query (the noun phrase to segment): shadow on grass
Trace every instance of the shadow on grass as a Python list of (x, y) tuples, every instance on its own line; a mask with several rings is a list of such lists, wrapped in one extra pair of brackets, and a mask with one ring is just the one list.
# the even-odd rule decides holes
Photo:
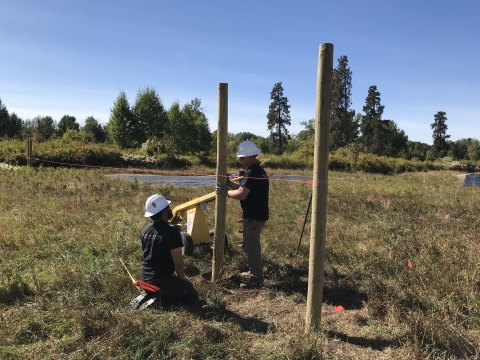
[[(342, 275), (335, 271), (334, 273), (325, 273), (324, 279), (323, 298), (323, 303), (334, 305), (342, 305), (345, 309), (350, 310), (359, 309), (363, 308), (364, 304), (368, 299), (367, 295), (359, 290), (346, 276)], [(286, 265), (280, 266), (271, 262), (266, 262), (266, 269), (265, 278), (274, 281), (268, 287), (276, 291), (290, 295), (297, 293), (301, 294), (306, 297), (308, 290), (308, 268), (296, 268), (290, 265)]]
[(204, 300), (199, 300), (194, 303), (188, 305), (183, 308), (186, 311), (202, 320), (221, 322), (227, 322), (236, 324), (243, 329), (241, 330), (264, 334), (268, 332), (273, 325), (253, 317), (243, 317), (231, 311), (226, 309), (225, 305), (221, 303), (214, 305), (208, 305)]
[(16, 302), (20, 302), (29, 297), (34, 295), (34, 293), (30, 287), (22, 280), (16, 280), (12, 282), (5, 285), (0, 285), (0, 304), (11, 305), (15, 304)]
[(347, 343), (352, 344), (358, 346), (372, 348), (370, 349), (381, 351), (385, 349), (391, 347), (395, 347), (399, 345), (399, 341), (395, 339), (390, 340), (375, 338), (377, 339), (371, 339), (360, 337), (355, 337), (349, 336), (343, 333), (329, 330), (326, 333), (329, 338), (333, 338), (338, 339)]

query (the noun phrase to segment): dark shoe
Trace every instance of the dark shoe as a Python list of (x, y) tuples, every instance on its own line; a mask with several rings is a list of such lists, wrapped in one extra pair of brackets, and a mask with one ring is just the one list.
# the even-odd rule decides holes
[(240, 284), (240, 288), (245, 289), (257, 288), (262, 286), (263, 282), (257, 278), (253, 277), (252, 276), (249, 280)]

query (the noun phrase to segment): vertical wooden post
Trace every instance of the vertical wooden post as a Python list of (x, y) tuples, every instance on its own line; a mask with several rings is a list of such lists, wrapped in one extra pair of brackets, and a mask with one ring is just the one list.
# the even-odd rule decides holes
[(30, 139), (28, 140), (27, 141), (27, 166), (31, 167), (32, 150), (32, 140)]
[(324, 258), (326, 235), (326, 221), (328, 188), (327, 184), (328, 176), (328, 167), (331, 95), (333, 64), (333, 44), (326, 43), (320, 45), (319, 52), (317, 82), (316, 110), (315, 117), (315, 135), (314, 164), (312, 190), (312, 209), (308, 284), (306, 318), (306, 331), (317, 330), (320, 324), (323, 296), (324, 274)]
[[(218, 116), (217, 139), (217, 156), (216, 179), (217, 183), (224, 185), (227, 181), (227, 166), (228, 122), (228, 83), (219, 83), (218, 92)], [(214, 246), (212, 264), (212, 281), (218, 280), (223, 263), (224, 255), (225, 232), (226, 214), (226, 196), (217, 194), (216, 199), (215, 232), (214, 239)]]

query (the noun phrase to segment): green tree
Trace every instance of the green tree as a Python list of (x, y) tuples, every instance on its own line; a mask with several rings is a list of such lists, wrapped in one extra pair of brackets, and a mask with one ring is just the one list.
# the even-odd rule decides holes
[(109, 134), (114, 143), (120, 147), (120, 148), (135, 147), (139, 145), (138, 141), (139, 125), (136, 117), (132, 112), (125, 93), (125, 92), (121, 90), (111, 110), (108, 127)]
[(416, 141), (407, 141), (407, 159), (411, 159), (415, 158), (421, 161), (422, 161), (426, 160), (427, 156), (427, 152), (431, 149), (431, 146), (425, 143), (420, 142)]
[(0, 98), (0, 137), (9, 137), (10, 129), (10, 116), (6, 107), (2, 102)]
[(180, 146), (184, 141), (184, 139), (188, 133), (188, 128), (183, 126), (182, 115), (179, 101), (174, 101), (170, 107), (167, 112), (168, 125), (167, 129), (167, 133), (171, 139), (172, 152), (181, 152)]
[(14, 137), (20, 137), (22, 133), (24, 125), (23, 121), (20, 117), (16, 116), (18, 115), (14, 112), (9, 115), (9, 127), (7, 132), (7, 136), (11, 138)]
[(477, 161), (480, 160), (480, 141), (476, 139), (472, 139), (471, 143), (469, 144), (467, 149), (468, 153), (468, 156), (469, 160), (473, 161)]
[(448, 156), (452, 158), (454, 160), (467, 160), (469, 159), (468, 152), (468, 147), (471, 143), (473, 139), (471, 138), (464, 138), (454, 142), (450, 141), (447, 141), (449, 150), (448, 149), (447, 156)]
[(384, 150), (382, 155), (392, 157), (408, 157), (408, 137), (403, 130), (399, 129), (396, 123), (392, 120), (382, 120), (382, 124), (384, 128), (383, 131), (385, 138), (384, 146), (385, 146)]
[(210, 150), (212, 138), (207, 118), (201, 105), (201, 99), (196, 98), (182, 108), (182, 119), (184, 126), (188, 126), (190, 130), (188, 144), (184, 144), (184, 153), (190, 153), (205, 152)]
[(68, 130), (73, 130), (77, 131), (81, 128), (77, 122), (75, 117), (68, 115), (64, 115), (58, 123), (57, 128), (57, 133), (58, 137), (62, 137), (66, 132)]
[(305, 121), (299, 123), (304, 126), (304, 130), (302, 130), (298, 133), (300, 134), (300, 133), (304, 134), (301, 136), (304, 137), (308, 138), (315, 135), (315, 119), (313, 118), (309, 119), (311, 120)]
[(181, 154), (185, 154), (201, 152), (207, 152), (212, 150), (212, 142), (213, 138), (209, 128), (208, 120), (201, 105), (201, 100), (196, 98), (181, 108), (179, 102), (175, 101), (167, 111), (168, 125), (169, 144), (174, 147), (174, 152)]
[(432, 137), (433, 139), (432, 151), (435, 157), (435, 158), (439, 158), (444, 157), (447, 153), (448, 149), (448, 145), (447, 140), (451, 136), (446, 134), (448, 127), (446, 124), (447, 118), (446, 113), (442, 111), (438, 111), (434, 116), (434, 123), (430, 124), (433, 131)]
[(359, 135), (359, 123), (355, 121), (355, 111), (350, 109), (351, 103), (351, 89), (352, 85), (351, 80), (352, 76), (352, 72), (348, 66), (348, 61), (347, 56), (343, 55), (338, 60), (338, 66), (333, 70), (332, 85), (331, 108), (330, 133), (330, 148), (334, 150), (345, 146), (357, 140)]
[(282, 154), (286, 148), (290, 136), (286, 125), (291, 125), (290, 110), (290, 104), (289, 106), (287, 97), (283, 96), (283, 91), (282, 82), (280, 82), (275, 84), (270, 94), (270, 97), (272, 101), (269, 107), (269, 111), (267, 115), (268, 122), (267, 123), (271, 141), (273, 153)]
[(142, 143), (147, 139), (155, 138), (160, 139), (164, 136), (168, 123), (167, 113), (159, 96), (154, 88), (150, 87), (146, 87), (146, 88), (137, 92), (137, 97), (133, 111), (138, 119), (140, 128), (141, 129), (138, 140)]
[(381, 119), (385, 107), (380, 103), (381, 99), (377, 87), (373, 84), (369, 89), (365, 104), (363, 108), (364, 116), (363, 114), (360, 127), (362, 134), (362, 142), (366, 150), (377, 155), (382, 155), (385, 148), (385, 140), (384, 127)]
[(52, 138), (55, 133), (56, 128), (56, 124), (52, 117), (48, 116), (43, 117), (39, 116), (37, 116), (37, 117), (33, 119), (33, 126), (37, 129), (39, 134), (40, 134), (40, 139), (38, 139), (39, 141), (48, 140)]
[(85, 123), (81, 130), (92, 134), (95, 142), (97, 143), (101, 143), (105, 141), (106, 135), (104, 130), (97, 120), (92, 116), (86, 118)]

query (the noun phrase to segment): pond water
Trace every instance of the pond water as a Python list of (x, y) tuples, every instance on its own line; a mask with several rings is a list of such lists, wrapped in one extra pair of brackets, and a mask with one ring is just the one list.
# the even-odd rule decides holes
[[(165, 185), (170, 184), (180, 186), (185, 186), (216, 185), (216, 175), (206, 176), (192, 176), (156, 175), (134, 174), (115, 174), (113, 175), (105, 175), (110, 178), (116, 178), (133, 182), (134, 182), (136, 178), (139, 183), (147, 183), (157, 185)], [(304, 181), (310, 180), (311, 178), (305, 176), (289, 175), (274, 175), (269, 178), (272, 179), (283, 179), (291, 181), (299, 180)]]

